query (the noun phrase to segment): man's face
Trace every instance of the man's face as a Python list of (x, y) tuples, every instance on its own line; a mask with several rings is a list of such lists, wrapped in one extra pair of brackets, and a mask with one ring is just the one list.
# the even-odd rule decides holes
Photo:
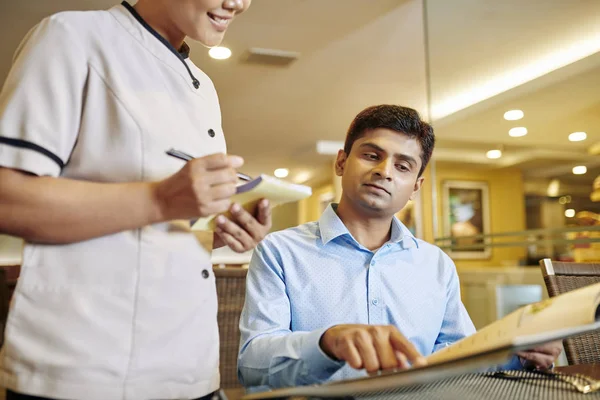
[(191, 38), (200, 42), (206, 46), (211, 47), (219, 45), (222, 41), (226, 31), (236, 16), (243, 12), (250, 6), (251, 0), (165, 0), (169, 2), (168, 9), (170, 10), (171, 18), (183, 33)]
[(367, 132), (360, 138), (355, 141), (348, 156), (342, 149), (338, 154), (336, 165), (336, 174), (342, 177), (343, 197), (354, 205), (357, 210), (363, 210), (368, 216), (389, 216), (393, 215), (403, 208), (411, 197), (419, 190), (424, 178), (418, 176), (422, 163), (420, 155), (421, 148), (417, 140), (401, 133), (383, 128), (379, 128)]

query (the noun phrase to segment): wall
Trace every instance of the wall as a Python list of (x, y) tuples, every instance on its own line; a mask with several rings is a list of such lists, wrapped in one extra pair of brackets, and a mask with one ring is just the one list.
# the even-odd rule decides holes
[(289, 228), (298, 225), (299, 217), (300, 202), (293, 202), (276, 207), (272, 211), (272, 227), (271, 232), (273, 232)]
[[(490, 232), (495, 233), (525, 230), (526, 225), (524, 185), (522, 172), (516, 168), (492, 169), (474, 165), (463, 165), (437, 162), (435, 168), (437, 194), (438, 226), (437, 237), (441, 237), (443, 231), (442, 208), (442, 200), (441, 195), (443, 182), (449, 180), (485, 181), (489, 186), (490, 210)], [(482, 260), (455, 260), (457, 267), (496, 266), (503, 266), (509, 264), (515, 265), (526, 256), (526, 251), (525, 247), (498, 247), (492, 249), (491, 259)], [(425, 174), (426, 180), (423, 190), (423, 212), (425, 240), (432, 241), (433, 237), (432, 219), (431, 172), (430, 170)], [(519, 240), (519, 237), (510, 237), (511, 241)]]
[(321, 214), (321, 204), (322, 196), (334, 195), (335, 189), (333, 183), (327, 182), (314, 186), (312, 196), (299, 202), (298, 224), (302, 224), (307, 222), (319, 220)]

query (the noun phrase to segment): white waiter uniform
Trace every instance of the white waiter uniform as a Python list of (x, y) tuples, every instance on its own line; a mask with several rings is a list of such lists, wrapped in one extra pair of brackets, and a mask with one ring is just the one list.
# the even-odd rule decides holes
[[(219, 385), (218, 359), (219, 351), (216, 290), (209, 257), (189, 231), (189, 224), (169, 222), (67, 245), (25, 244), (22, 271), (12, 302), (0, 362), (0, 380), (8, 389), (27, 394), (53, 398), (98, 400), (198, 398), (217, 389)], [(13, 67), (0, 95), (0, 166), (26, 171), (34, 174), (98, 182), (156, 181), (176, 173), (184, 162), (164, 154), (171, 146), (199, 157), (226, 150), (217, 95), (210, 79), (148, 26), (126, 2), (107, 11), (65, 12), (47, 18), (31, 31), (18, 50)]]

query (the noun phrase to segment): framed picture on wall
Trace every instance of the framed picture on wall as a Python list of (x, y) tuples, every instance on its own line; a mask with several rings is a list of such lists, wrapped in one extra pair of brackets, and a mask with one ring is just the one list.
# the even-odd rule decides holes
[(484, 245), (490, 241), (477, 235), (490, 234), (489, 188), (487, 182), (463, 181), (444, 181), (442, 188), (442, 204), (444, 237), (450, 237), (453, 246), (472, 246), (472, 248), (459, 249), (455, 251), (451, 249), (446, 252), (453, 258), (458, 259), (487, 259), (491, 257), (491, 249)]
[(414, 199), (409, 201), (405, 207), (400, 211), (396, 215), (399, 220), (408, 228), (415, 237), (423, 239), (422, 204), (420, 192), (418, 192)]

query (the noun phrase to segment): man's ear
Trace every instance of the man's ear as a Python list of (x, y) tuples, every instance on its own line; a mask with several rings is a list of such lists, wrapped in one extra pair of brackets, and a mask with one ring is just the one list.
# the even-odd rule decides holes
[(337, 158), (335, 164), (335, 171), (337, 176), (342, 176), (344, 171), (345, 165), (345, 163), (347, 159), (347, 154), (343, 151), (345, 150), (339, 150), (337, 156)]
[(412, 200), (413, 200), (421, 188), (424, 181), (424, 177), (422, 176), (420, 177), (418, 177), (414, 185), (412, 194), (411, 195), (409, 199)]

